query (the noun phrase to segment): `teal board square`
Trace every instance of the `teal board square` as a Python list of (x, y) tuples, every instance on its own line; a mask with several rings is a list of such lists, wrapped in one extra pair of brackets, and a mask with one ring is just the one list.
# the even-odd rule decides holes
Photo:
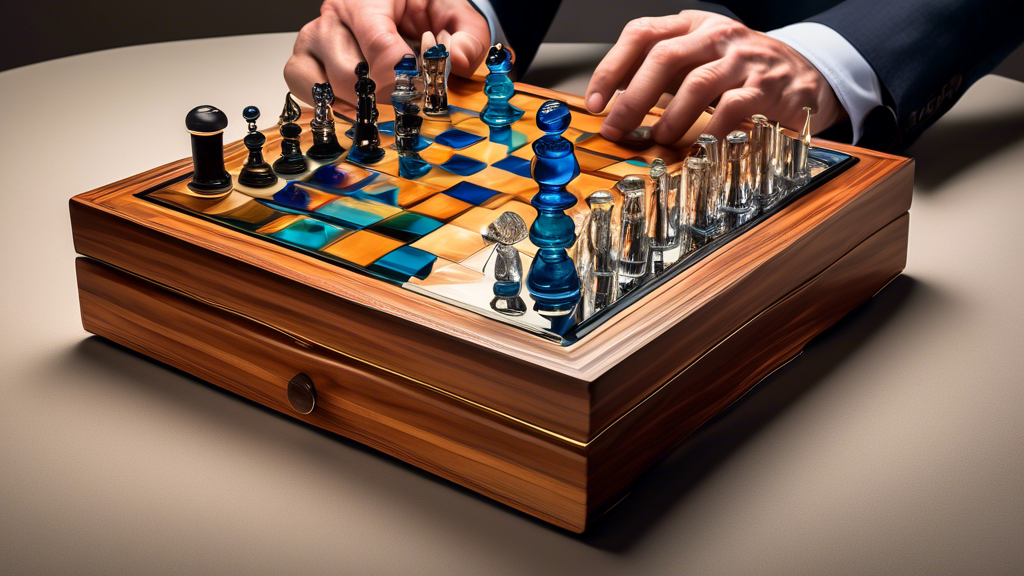
[(419, 249), (408, 246), (402, 246), (381, 257), (367, 268), (372, 271), (394, 281), (401, 283), (407, 282), (412, 276), (424, 280), (430, 273), (437, 256)]

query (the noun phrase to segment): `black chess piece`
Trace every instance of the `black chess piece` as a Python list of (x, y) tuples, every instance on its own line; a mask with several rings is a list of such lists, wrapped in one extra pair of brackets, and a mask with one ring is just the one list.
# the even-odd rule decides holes
[(277, 182), (278, 178), (269, 164), (265, 162), (262, 153), (262, 148), (266, 141), (266, 136), (257, 130), (256, 121), (260, 115), (260, 111), (254, 106), (248, 106), (243, 111), (243, 117), (248, 123), (249, 132), (244, 139), (243, 143), (249, 151), (248, 159), (242, 168), (239, 175), (239, 183), (246, 186), (256, 188), (263, 188), (271, 186)]
[(193, 176), (187, 187), (198, 195), (219, 195), (231, 190), (232, 179), (225, 169), (223, 150), (223, 132), (228, 124), (227, 116), (214, 106), (204, 105), (192, 109), (186, 117), (185, 124), (190, 135), (193, 157)]
[(279, 117), (278, 125), (282, 125), (289, 122), (295, 122), (300, 119), (302, 113), (301, 108), (290, 91), (286, 93), (285, 102), (281, 113)]
[(295, 123), (301, 116), (301, 109), (295, 104), (289, 92), (281, 118), (282, 123), (279, 130), (282, 137), (281, 150), (281, 156), (273, 163), (273, 169), (276, 173), (284, 175), (291, 175), (303, 173), (309, 168), (301, 149), (299, 139), (302, 131), (301, 126)]
[(366, 62), (360, 62), (356, 67), (355, 71), (358, 78), (355, 88), (357, 97), (356, 120), (354, 127), (353, 148), (349, 153), (348, 160), (363, 164), (373, 164), (380, 161), (385, 156), (385, 151), (380, 145), (380, 139), (377, 124), (378, 112), (375, 95), (376, 83), (368, 77), (369, 69)]
[(331, 161), (337, 159), (345, 150), (339, 143), (335, 132), (335, 128), (331, 106), (335, 100), (332, 88), (329, 82), (313, 84), (312, 95), (315, 103), (314, 116), (310, 124), (314, 143), (305, 155), (310, 159)]

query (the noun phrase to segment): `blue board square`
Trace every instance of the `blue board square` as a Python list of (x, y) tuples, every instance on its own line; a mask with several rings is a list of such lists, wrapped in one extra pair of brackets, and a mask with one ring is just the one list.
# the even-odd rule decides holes
[(456, 128), (452, 128), (440, 134), (434, 138), (435, 142), (449, 147), (458, 150), (484, 140), (484, 136), (479, 136)]
[(447, 161), (439, 166), (441, 168), (456, 175), (463, 176), (469, 176), (478, 172), (487, 167), (486, 163), (459, 154), (455, 154)]
[(307, 210), (311, 200), (308, 192), (299, 187), (295, 186), (294, 182), (289, 182), (286, 186), (274, 194), (272, 198), (273, 202), (282, 206), (299, 210)]
[(328, 203), (318, 208), (315, 213), (325, 219), (336, 222), (344, 226), (355, 229), (360, 229), (380, 221), (385, 216), (370, 210), (362, 210), (360, 204), (370, 204), (372, 208), (373, 201), (365, 201), (358, 203), (337, 200)]
[(370, 265), (367, 269), (399, 283), (407, 282), (412, 276), (424, 280), (430, 274), (433, 265), (437, 258), (435, 255), (410, 246), (402, 246), (390, 252)]
[(468, 182), (463, 181), (448, 189), (443, 192), (444, 194), (471, 204), (479, 206), (500, 192)]
[(410, 212), (402, 212), (392, 217), (372, 225), (369, 229), (404, 242), (412, 242), (442, 226), (442, 222), (426, 216)]
[(378, 130), (381, 135), (388, 135), (393, 136), (395, 133), (395, 121), (387, 121), (378, 123)]
[(528, 160), (514, 156), (508, 156), (493, 164), (492, 166), (526, 178), (532, 178), (530, 167), (532, 163)]

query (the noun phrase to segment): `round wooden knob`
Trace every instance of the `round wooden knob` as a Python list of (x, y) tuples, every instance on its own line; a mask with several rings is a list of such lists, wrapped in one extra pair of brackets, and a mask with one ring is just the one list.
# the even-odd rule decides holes
[(289, 382), (287, 392), (288, 399), (291, 406), (295, 411), (301, 414), (309, 414), (314, 410), (316, 402), (316, 393), (314, 385), (311, 379), (305, 373), (297, 373)]

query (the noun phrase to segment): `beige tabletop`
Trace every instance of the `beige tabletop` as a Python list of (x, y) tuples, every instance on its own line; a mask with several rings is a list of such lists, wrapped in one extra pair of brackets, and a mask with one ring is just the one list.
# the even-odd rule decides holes
[[(243, 136), (242, 107), (255, 103), (272, 125), (286, 92), (281, 72), (295, 35), (281, 34), (145, 45), (64, 59), (0, 73), (3, 193), (0, 215), (0, 376), (0, 571), (5, 573), (420, 574), (866, 574), (1024, 574), (1024, 308), (1022, 290), (1024, 183), (1024, 83), (986, 76), (909, 151), (918, 161), (906, 274), (809, 346), (804, 354), (691, 437), (585, 537), (562, 532), (348, 440), (322, 433), (84, 333), (80, 323), (67, 202), (71, 196), (190, 154), (182, 119), (194, 105), (211, 103), (230, 112), (229, 140)], [(546, 44), (526, 81), (579, 93), (607, 45)]]

